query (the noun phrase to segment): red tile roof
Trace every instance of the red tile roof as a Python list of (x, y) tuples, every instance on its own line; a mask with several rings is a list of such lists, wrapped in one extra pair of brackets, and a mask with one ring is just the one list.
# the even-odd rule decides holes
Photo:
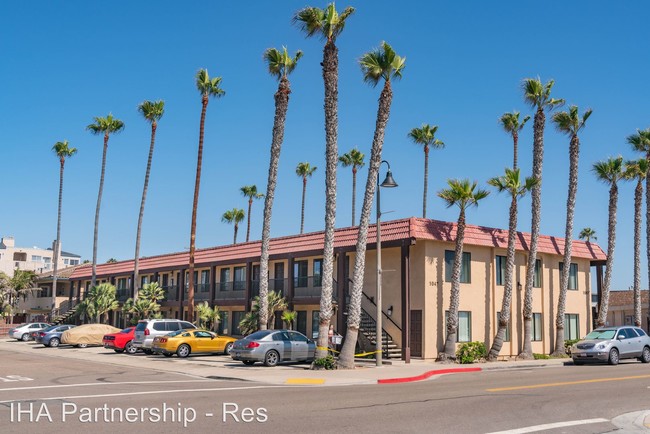
[[(609, 300), (609, 307), (628, 306), (633, 306), (634, 302), (634, 294), (632, 290), (624, 290), (622, 291), (610, 291)], [(649, 294), (648, 290), (641, 290), (641, 305), (645, 308), (648, 304), (649, 298)]]
[[(454, 242), (456, 234), (456, 223), (417, 218), (404, 219), (382, 222), (382, 242), (412, 239), (419, 239)], [(261, 241), (254, 241), (246, 243), (201, 249), (195, 252), (195, 265), (202, 266), (221, 261), (244, 260), (259, 257), (261, 249)], [(270, 255), (274, 256), (292, 253), (304, 253), (322, 250), (324, 241), (324, 232), (315, 232), (304, 234), (275, 238), (270, 241)], [(507, 248), (507, 230), (497, 229), (471, 225), (467, 225), (465, 233), (465, 244), (483, 246)], [(143, 272), (165, 268), (181, 268), (188, 265), (189, 259), (188, 251), (141, 258), (139, 268)], [(606, 255), (597, 244), (573, 241), (572, 257), (594, 260), (606, 260)], [(108, 275), (126, 274), (133, 271), (133, 259), (114, 263), (97, 264), (97, 276)], [(542, 235), (539, 237), (538, 249), (540, 253), (563, 255), (564, 239)], [(358, 227), (349, 227), (335, 230), (335, 248), (356, 246)], [(518, 232), (516, 249), (521, 250), (528, 250), (531, 234)], [(91, 277), (91, 264), (76, 268), (70, 278), (74, 279)], [(368, 243), (374, 243), (376, 239), (376, 225), (370, 225), (368, 233)]]

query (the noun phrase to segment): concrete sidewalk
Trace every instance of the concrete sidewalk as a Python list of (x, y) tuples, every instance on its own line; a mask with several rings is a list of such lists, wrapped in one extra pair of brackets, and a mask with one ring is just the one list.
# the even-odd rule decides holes
[(0, 339), (0, 351), (10, 351), (47, 357), (71, 358), (93, 362), (104, 363), (137, 369), (148, 369), (185, 374), (197, 377), (239, 380), (272, 384), (315, 385), (388, 384), (425, 380), (440, 375), (499, 370), (526, 369), (562, 366), (566, 363), (571, 363), (571, 359), (556, 359), (484, 363), (467, 365), (438, 363), (427, 360), (412, 360), (410, 364), (398, 361), (377, 368), (372, 361), (359, 363), (355, 370), (311, 370), (308, 365), (302, 364), (281, 365), (271, 368), (262, 365), (246, 366), (225, 356), (191, 356), (185, 359), (180, 359), (176, 357), (168, 358), (161, 356), (147, 356), (141, 353), (135, 355), (119, 354), (101, 347), (91, 347), (83, 349), (70, 347), (48, 348), (33, 342), (23, 342), (7, 339)]

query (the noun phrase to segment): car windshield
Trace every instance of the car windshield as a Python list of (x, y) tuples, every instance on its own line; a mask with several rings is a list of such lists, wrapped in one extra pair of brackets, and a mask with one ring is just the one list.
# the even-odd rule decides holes
[(274, 332), (274, 330), (265, 330), (261, 331), (258, 331), (246, 336), (246, 339), (251, 340), (260, 340), (264, 338), (270, 334)]
[(616, 330), (595, 330), (590, 333), (583, 339), (588, 340), (604, 340), (613, 339), (615, 335)]

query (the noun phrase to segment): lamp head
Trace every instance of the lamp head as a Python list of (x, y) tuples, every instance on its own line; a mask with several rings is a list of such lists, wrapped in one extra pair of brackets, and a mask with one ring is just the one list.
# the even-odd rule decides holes
[(390, 188), (396, 187), (399, 185), (393, 179), (391, 170), (389, 169), (386, 176), (385, 180), (380, 184), (381, 187), (385, 187)]

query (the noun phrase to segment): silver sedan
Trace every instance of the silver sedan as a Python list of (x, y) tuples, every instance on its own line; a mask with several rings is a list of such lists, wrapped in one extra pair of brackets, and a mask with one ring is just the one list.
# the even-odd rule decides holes
[(627, 326), (609, 327), (599, 328), (589, 333), (586, 337), (575, 344), (571, 348), (571, 354), (574, 364), (581, 365), (586, 362), (607, 362), (612, 365), (618, 364), (621, 359), (632, 358), (636, 358), (644, 363), (650, 363), (650, 338), (643, 329), (637, 327)]
[(266, 330), (255, 332), (248, 336), (235, 342), (230, 354), (233, 360), (241, 361), (247, 365), (252, 365), (256, 362), (262, 362), (267, 366), (274, 366), (281, 362), (311, 362), (314, 358), (316, 346), (315, 342), (309, 339), (301, 333), (290, 330)]

